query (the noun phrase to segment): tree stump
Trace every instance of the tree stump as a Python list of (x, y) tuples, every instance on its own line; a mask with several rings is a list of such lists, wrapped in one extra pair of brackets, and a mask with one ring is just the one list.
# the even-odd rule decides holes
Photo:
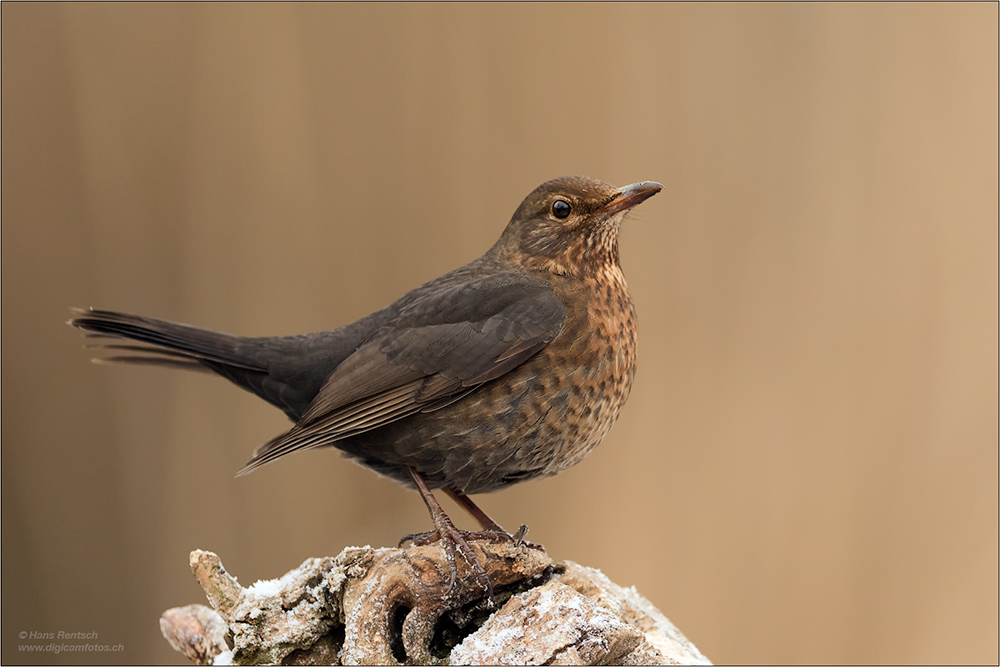
[(569, 561), (554, 563), (543, 551), (523, 544), (470, 542), (494, 587), (493, 599), (460, 558), (455, 584), (450, 587), (449, 563), (438, 544), (404, 549), (347, 548), (336, 557), (312, 558), (282, 577), (243, 588), (212, 552), (193, 551), (189, 565), (213, 607), (194, 605), (167, 610), (160, 619), (161, 630), (172, 646), (196, 664), (283, 664), (288, 665), (389, 664), (712, 664), (647, 600), (633, 588), (625, 589), (609, 581), (601, 572)]

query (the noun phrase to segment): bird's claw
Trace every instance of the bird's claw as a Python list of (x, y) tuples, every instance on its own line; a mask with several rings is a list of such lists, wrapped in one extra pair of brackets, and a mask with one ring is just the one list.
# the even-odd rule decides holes
[(411, 546), (426, 546), (440, 540), (440, 535), (438, 530), (409, 534), (400, 539), (398, 544), (398, 548), (402, 548), (407, 542), (411, 542)]
[(439, 541), (442, 545), (449, 568), (450, 580), (444, 596), (451, 595), (457, 580), (457, 554), (461, 554), (462, 557), (473, 571), (473, 575), (487, 592), (490, 606), (493, 604), (494, 590), (485, 569), (479, 561), (469, 542), (471, 540), (478, 540), (501, 541), (513, 538), (505, 532), (502, 536), (492, 531), (469, 532), (447, 527), (443, 529), (407, 535), (402, 538), (399, 543), (400, 549), (408, 541), (414, 546), (426, 546)]

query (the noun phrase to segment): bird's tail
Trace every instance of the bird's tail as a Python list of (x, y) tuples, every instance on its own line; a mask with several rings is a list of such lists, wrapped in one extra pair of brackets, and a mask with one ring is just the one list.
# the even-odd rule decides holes
[(105, 349), (125, 352), (95, 359), (99, 363), (130, 363), (184, 368), (194, 370), (219, 370), (219, 366), (252, 371), (264, 371), (263, 365), (246, 354), (248, 339), (171, 322), (113, 311), (74, 308), (68, 324), (88, 332), (88, 338), (127, 339), (143, 344), (139, 345), (104, 342), (98, 345)]

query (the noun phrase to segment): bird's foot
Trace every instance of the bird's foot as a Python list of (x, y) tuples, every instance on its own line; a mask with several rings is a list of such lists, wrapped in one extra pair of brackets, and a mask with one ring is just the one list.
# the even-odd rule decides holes
[(493, 535), (501, 536), (499, 541), (508, 540), (517, 546), (524, 545), (531, 549), (544, 551), (544, 547), (538, 544), (528, 542), (523, 539), (528, 530), (527, 526), (522, 524), (517, 532), (512, 536), (508, 533), (484, 511), (473, 502), (471, 498), (461, 491), (453, 487), (448, 487), (444, 490), (453, 500), (471, 514), (481, 525), (482, 531), (475, 534), (484, 536), (476, 539), (487, 539), (495, 542)]
[[(528, 531), (527, 525), (522, 524), (518, 530), (512, 535), (502, 528), (486, 529), (478, 531), (456, 531), (462, 535), (466, 541), (484, 540), (494, 543), (510, 542), (517, 546), (524, 546), (531, 549), (545, 552), (545, 546), (525, 540), (524, 537)], [(399, 541), (400, 548), (408, 541), (414, 546), (425, 546), (441, 540), (440, 532), (436, 530), (406, 535)]]
[(544, 546), (539, 544), (527, 541), (524, 538), (528, 531), (527, 525), (522, 524), (516, 532), (512, 535), (498, 525), (494, 528), (490, 528), (479, 531), (466, 533), (466, 538), (472, 540), (484, 540), (496, 543), (510, 542), (517, 546), (525, 546), (531, 549), (545, 551)]
[(456, 583), (458, 570), (457, 555), (460, 554), (472, 571), (473, 577), (487, 593), (486, 603), (488, 608), (492, 608), (494, 603), (494, 589), (484, 568), (478, 559), (469, 542), (482, 540), (494, 543), (509, 543), (545, 553), (544, 546), (523, 540), (528, 528), (522, 524), (513, 536), (502, 528), (477, 531), (465, 531), (456, 529), (449, 519), (448, 524), (436, 530), (407, 535), (399, 541), (400, 549), (408, 542), (413, 546), (425, 546), (439, 542), (443, 546), (450, 573), (450, 580), (445, 595), (450, 595)]
[(473, 503), (465, 493), (453, 488), (445, 488), (446, 492), (461, 506), (471, 513), (484, 530), (473, 532), (458, 530), (434, 497), (423, 476), (413, 468), (408, 468), (414, 486), (426, 504), (436, 529), (432, 531), (408, 535), (399, 542), (400, 548), (409, 540), (413, 546), (425, 546), (439, 541), (443, 547), (450, 572), (450, 582), (443, 596), (450, 597), (458, 577), (457, 555), (461, 555), (472, 571), (472, 578), (489, 593), (486, 601), (488, 609), (494, 605), (494, 590), (484, 567), (479, 561), (469, 542), (481, 540), (497, 543), (511, 542), (517, 547), (524, 545), (531, 549), (544, 552), (544, 547), (523, 540), (528, 528), (523, 524), (513, 537)]
[(450, 595), (454, 588), (458, 573), (457, 555), (460, 555), (472, 571), (473, 578), (487, 593), (487, 597), (492, 607), (494, 591), (485, 569), (478, 559), (469, 541), (484, 539), (497, 542), (504, 541), (511, 537), (502, 538), (496, 535), (486, 536), (482, 532), (478, 533), (458, 530), (448, 519), (447, 525), (439, 524), (439, 528), (433, 531), (407, 535), (399, 542), (401, 548), (408, 540), (412, 546), (425, 546), (439, 542), (443, 548), (449, 568), (450, 580), (445, 595)]

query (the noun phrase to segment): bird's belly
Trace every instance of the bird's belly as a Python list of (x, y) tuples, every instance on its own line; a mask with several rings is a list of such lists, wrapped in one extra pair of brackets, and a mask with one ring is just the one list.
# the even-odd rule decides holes
[(604, 331), (607, 336), (565, 336), (563, 344), (550, 345), (533, 358), (499, 379), (485, 384), (460, 400), (434, 412), (419, 414), (335, 444), (362, 463), (407, 485), (409, 481), (406, 465), (422, 472), (431, 488), (452, 487), (469, 494), (489, 492), (523, 480), (553, 475), (581, 461), (608, 433), (629, 394), (635, 367), (635, 334)]

